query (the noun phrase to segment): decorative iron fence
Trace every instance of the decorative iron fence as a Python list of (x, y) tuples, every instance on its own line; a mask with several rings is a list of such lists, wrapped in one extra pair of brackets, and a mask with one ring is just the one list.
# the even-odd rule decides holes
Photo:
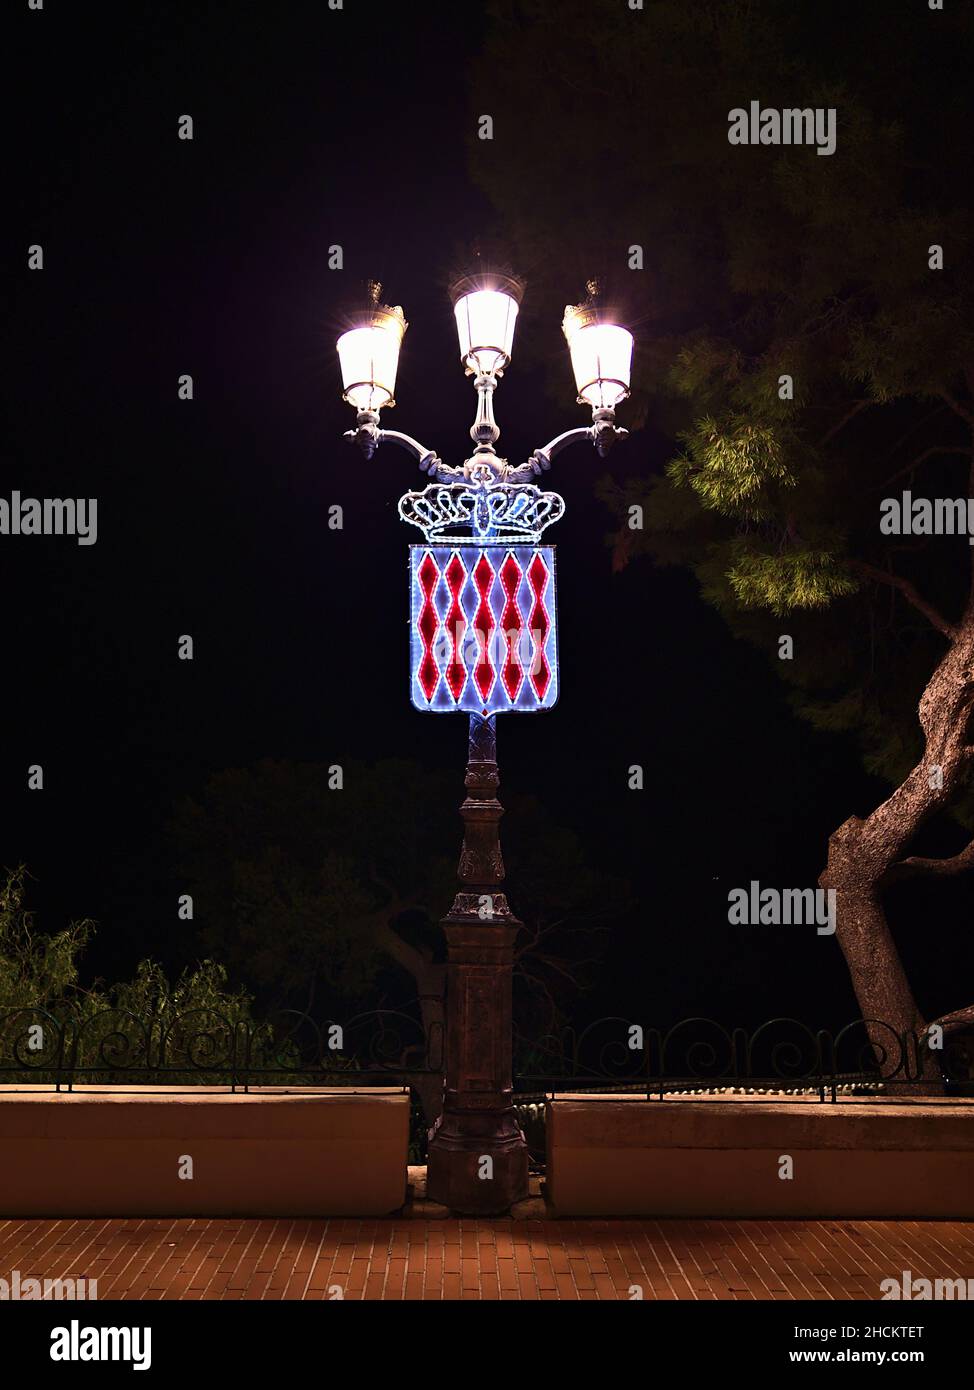
[[(27, 1006), (0, 1012), (0, 1082), (33, 1083), (69, 1091), (75, 1084), (211, 1084), (235, 1090), (266, 1084), (321, 1085), (390, 1084), (406, 1088), (443, 1075), (445, 1037), (439, 1024), (427, 1036), (418, 1018), (396, 1010), (379, 1009), (360, 1013), (344, 1022), (320, 1022), (297, 1010), (284, 1010), (267, 1023), (229, 1018), (209, 1008), (145, 1018), (115, 1007), (88, 1014)], [(515, 1099), (520, 1105), (556, 1092), (623, 1090), (657, 1100), (679, 1091), (740, 1090), (817, 1093), (822, 1100), (834, 1100), (846, 1089), (904, 1096), (939, 1087), (948, 1093), (974, 1095), (974, 1035), (955, 1029), (932, 1047), (926, 1034), (898, 1032), (880, 1020), (856, 1020), (835, 1032), (810, 1028), (794, 1018), (773, 1018), (750, 1031), (701, 1017), (685, 1019), (665, 1031), (609, 1016), (586, 1026), (533, 1040), (515, 1035)]]
[(857, 1019), (835, 1032), (810, 1028), (794, 1018), (773, 1018), (750, 1031), (739, 1027), (728, 1029), (715, 1020), (699, 1017), (682, 1020), (664, 1032), (620, 1017), (606, 1017), (577, 1032), (571, 1028), (539, 1040), (515, 1039), (515, 1094), (522, 1104), (557, 1092), (622, 1090), (661, 1101), (669, 1094), (688, 1091), (743, 1090), (818, 1094), (821, 1100), (835, 1101), (844, 1090), (904, 1098), (932, 1090), (974, 1096), (974, 1037), (955, 1031), (943, 1037), (897, 1031), (881, 1020)]
[(395, 1010), (380, 1009), (361, 1013), (343, 1022), (320, 1023), (298, 1010), (284, 1010), (269, 1023), (229, 1018), (209, 1008), (144, 1018), (124, 1009), (102, 1009), (87, 1015), (70, 1009), (56, 1012), (29, 1006), (0, 1012), (0, 1082), (47, 1085), (69, 1092), (75, 1084), (207, 1084), (245, 1091), (252, 1085), (321, 1085), (390, 1084), (406, 1087), (423, 1077), (440, 1076), (443, 1068), (443, 1029), (436, 1025), (427, 1036), (417, 1019)]

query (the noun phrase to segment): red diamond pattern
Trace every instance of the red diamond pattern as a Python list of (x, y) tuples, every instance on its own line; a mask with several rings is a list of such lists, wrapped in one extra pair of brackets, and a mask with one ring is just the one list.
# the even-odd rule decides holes
[(489, 600), (495, 577), (495, 573), (486, 555), (482, 553), (472, 574), (480, 597), (480, 601), (475, 619), (475, 625), (480, 649), (474, 672), (474, 679), (482, 699), (486, 701), (494, 684), (496, 676), (490, 657), (493, 636), (496, 624)]
[(439, 626), (439, 621), (433, 602), (433, 595), (440, 577), (440, 572), (431, 554), (427, 551), (420, 565), (418, 575), (423, 595), (423, 602), (417, 624), (422, 641), (424, 654), (418, 672), (421, 687), (427, 700), (431, 701), (439, 681), (439, 672), (433, 656), (433, 645)]
[(532, 664), (531, 680), (539, 699), (543, 700), (551, 678), (551, 672), (545, 653), (545, 648), (550, 627), (550, 619), (544, 603), (544, 596), (550, 577), (548, 569), (540, 553), (535, 553), (528, 570), (528, 579), (534, 594), (534, 603), (530, 618), (530, 628), (535, 640), (535, 659)]
[(513, 553), (508, 553), (500, 570), (500, 577), (506, 600), (502, 616), (502, 625), (506, 646), (506, 654), (501, 677), (509, 698), (514, 701), (523, 683), (524, 673), (521, 663), (521, 644), (523, 629), (523, 618), (517, 602), (517, 593), (522, 577), (522, 570)]
[(462, 646), (466, 623), (466, 617), (460, 602), (460, 594), (467, 577), (467, 572), (458, 554), (454, 552), (443, 573), (451, 596), (451, 604), (446, 620), (447, 629), (451, 646), (451, 656), (444, 673), (448, 685), (455, 701), (459, 701), (467, 678), (467, 672), (462, 660)]

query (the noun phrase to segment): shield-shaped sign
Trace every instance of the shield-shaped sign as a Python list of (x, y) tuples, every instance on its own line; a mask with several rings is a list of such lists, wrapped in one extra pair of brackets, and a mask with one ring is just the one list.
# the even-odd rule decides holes
[(534, 711), (554, 706), (558, 693), (558, 675), (555, 546), (480, 543), (411, 545), (410, 687), (413, 706), (433, 713), (462, 711), (485, 716), (507, 711)]

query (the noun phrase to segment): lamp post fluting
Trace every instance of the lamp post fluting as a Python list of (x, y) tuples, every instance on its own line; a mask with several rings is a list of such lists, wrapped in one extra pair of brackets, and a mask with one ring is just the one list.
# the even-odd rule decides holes
[(356, 428), (345, 435), (370, 460), (381, 443), (395, 443), (412, 455), (431, 482), (399, 499), (399, 517), (422, 530), (424, 541), (410, 546), (410, 692), (413, 706), (427, 712), (466, 712), (469, 719), (465, 798), (460, 809), (464, 830), (455, 901), (441, 924), (447, 944), (447, 996), (443, 1111), (429, 1134), (428, 1197), (464, 1214), (500, 1214), (528, 1193), (528, 1151), (514, 1115), (512, 1069), (512, 978), (515, 942), (521, 925), (506, 900), (499, 828), (496, 716), (503, 712), (533, 712), (553, 707), (559, 688), (555, 547), (541, 543), (543, 530), (564, 515), (564, 499), (535, 485), (557, 454), (573, 442), (590, 441), (601, 457), (625, 431), (615, 426), (615, 408), (629, 393), (632, 337), (603, 305), (594, 281), (584, 304), (566, 307), (563, 330), (569, 344), (579, 401), (592, 407), (592, 426), (567, 430), (516, 467), (498, 455), (493, 396), (510, 359), (523, 286), (513, 275), (497, 273), (462, 277), (451, 290), (462, 360), (478, 394), (472, 453), (458, 468), (447, 464), (411, 436), (380, 428), (380, 410), (392, 406), (400, 346), (407, 326), (401, 309), (380, 304), (380, 286), (370, 282), (369, 299), (338, 343), (345, 398), (356, 410)]

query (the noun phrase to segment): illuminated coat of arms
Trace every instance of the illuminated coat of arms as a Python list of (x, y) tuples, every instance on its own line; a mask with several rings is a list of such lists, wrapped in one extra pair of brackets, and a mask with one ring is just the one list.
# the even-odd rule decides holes
[(519, 483), (465, 483), (433, 484), (421, 492), (408, 492), (399, 503), (400, 516), (423, 529), (427, 543), (410, 546), (410, 696), (415, 708), (437, 712), (463, 711), (484, 716), (506, 711), (533, 711), (552, 707), (559, 696), (555, 548), (537, 544), (543, 529), (564, 514), (564, 500), (557, 494)]

